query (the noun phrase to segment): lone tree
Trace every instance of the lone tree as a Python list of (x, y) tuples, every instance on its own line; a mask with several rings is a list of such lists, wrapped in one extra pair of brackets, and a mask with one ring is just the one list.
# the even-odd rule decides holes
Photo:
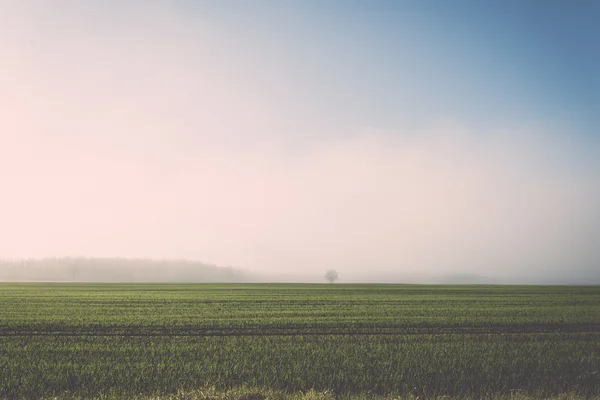
[(333, 284), (339, 278), (338, 273), (334, 270), (328, 270), (325, 275), (325, 277), (329, 283)]

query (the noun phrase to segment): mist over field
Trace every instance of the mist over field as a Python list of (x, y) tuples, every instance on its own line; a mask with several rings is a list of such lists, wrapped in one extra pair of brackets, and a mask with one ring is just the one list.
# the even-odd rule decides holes
[(320, 9), (319, 2), (234, 2), (142, 1), (102, 2), (89, 0), (52, 2), (0, 0), (0, 260), (0, 280), (199, 281), (322, 281), (326, 270), (337, 269), (341, 282), (391, 282), (600, 284), (600, 102), (598, 5), (587, 1), (567, 12), (550, 1), (543, 17), (506, 5), (489, 10), (473, 5), (473, 19), (455, 13), (441, 14), (430, 6), (404, 5), (355, 10), (338, 1)]

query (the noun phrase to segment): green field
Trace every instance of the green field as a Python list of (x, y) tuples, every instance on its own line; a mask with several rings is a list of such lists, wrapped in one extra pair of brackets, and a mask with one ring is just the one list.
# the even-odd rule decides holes
[(476, 398), (520, 395), (536, 397), (565, 395), (583, 397), (600, 397), (600, 287), (460, 286), (383, 285), (199, 284), (101, 285), (97, 284), (0, 284), (0, 398), (101, 397), (161, 396), (211, 387), (225, 391), (237, 388), (260, 388), (275, 393), (326, 392), (338, 397), (364, 396), (443, 396)]

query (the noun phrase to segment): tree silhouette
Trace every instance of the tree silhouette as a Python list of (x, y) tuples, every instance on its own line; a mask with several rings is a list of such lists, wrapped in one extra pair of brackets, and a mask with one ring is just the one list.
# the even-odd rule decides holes
[(328, 270), (325, 275), (325, 277), (329, 283), (333, 284), (337, 279), (338, 281), (339, 276), (336, 270)]

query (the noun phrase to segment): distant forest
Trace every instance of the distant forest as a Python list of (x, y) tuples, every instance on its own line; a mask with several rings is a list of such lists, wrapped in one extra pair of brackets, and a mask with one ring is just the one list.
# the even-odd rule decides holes
[(14, 261), (0, 261), (0, 281), (47, 281), (70, 282), (243, 282), (249, 280), (247, 273), (231, 267), (220, 267), (195, 261), (185, 261), (112, 258), (45, 258), (43, 259), (29, 259)]

